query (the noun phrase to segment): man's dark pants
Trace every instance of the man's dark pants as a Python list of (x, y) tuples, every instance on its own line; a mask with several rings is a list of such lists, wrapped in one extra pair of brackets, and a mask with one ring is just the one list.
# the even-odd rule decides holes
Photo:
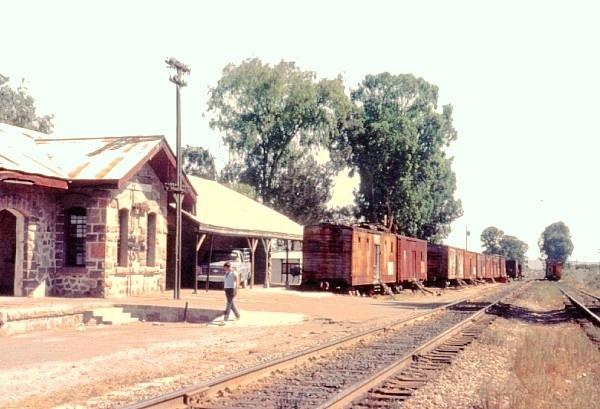
[(232, 288), (225, 288), (225, 293), (227, 301), (226, 307), (224, 315), (224, 321), (227, 321), (230, 313), (232, 310), (238, 320), (240, 317), (240, 315), (234, 303), (235, 293), (236, 289)]

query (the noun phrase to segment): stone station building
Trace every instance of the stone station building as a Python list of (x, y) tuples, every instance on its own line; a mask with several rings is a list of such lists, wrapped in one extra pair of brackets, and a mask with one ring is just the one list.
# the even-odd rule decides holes
[[(0, 123), (0, 295), (31, 296), (59, 295), (67, 296), (117, 297), (155, 293), (165, 290), (167, 254), (168, 213), (172, 211), (168, 204), (174, 201), (164, 184), (176, 181), (175, 157), (162, 136), (109, 137), (91, 138), (60, 138)], [(184, 176), (186, 191), (181, 208), (195, 215), (196, 192)]]

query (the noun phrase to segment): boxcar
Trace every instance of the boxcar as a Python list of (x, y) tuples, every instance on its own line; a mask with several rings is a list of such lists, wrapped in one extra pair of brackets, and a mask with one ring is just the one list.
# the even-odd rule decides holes
[(353, 226), (348, 226), (322, 223), (317, 225), (305, 226), (304, 230), (303, 253), (303, 265), (302, 284), (308, 286), (325, 285), (330, 288), (340, 287), (345, 288), (360, 286), (372, 286), (381, 282), (388, 283), (394, 283), (396, 279), (396, 238), (394, 234)]
[(397, 235), (397, 283), (417, 280), (422, 281), (427, 280), (427, 241), (419, 239)]
[(470, 251), (464, 250), (464, 279), (470, 279), (475, 280), (477, 277), (477, 253)]
[(488, 254), (484, 255), (485, 260), (484, 277), (485, 279), (490, 280), (493, 278), (493, 256), (491, 255), (486, 255)]
[(506, 281), (507, 277), (506, 268), (506, 261), (505, 257), (501, 256), (499, 256), (499, 275), (501, 280)]
[(498, 255), (493, 255), (491, 256), (492, 260), (492, 278), (495, 279), (500, 279), (501, 275), (500, 274), (500, 256)]
[(486, 259), (484, 254), (477, 253), (476, 258), (477, 267), (476, 272), (476, 277), (479, 281), (485, 278), (485, 273)]
[(451, 280), (461, 279), (464, 277), (463, 268), (463, 263), (464, 251), (453, 247), (443, 245), (429, 244), (427, 250), (428, 280), (432, 281)]
[(522, 277), (522, 269), (521, 264), (517, 262), (519, 261), (513, 260), (506, 260), (506, 272), (507, 276), (513, 278), (513, 279), (517, 279)]
[(455, 255), (456, 261), (456, 275), (458, 279), (464, 279), (465, 277), (464, 262), (464, 250), (462, 249), (456, 248), (452, 248), (453, 251)]

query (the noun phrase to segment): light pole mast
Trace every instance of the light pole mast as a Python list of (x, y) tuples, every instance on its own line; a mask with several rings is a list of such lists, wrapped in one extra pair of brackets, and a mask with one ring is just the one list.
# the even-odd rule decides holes
[(176, 237), (175, 250), (174, 292), (174, 299), (180, 299), (181, 277), (181, 209), (184, 192), (182, 186), (181, 151), (181, 127), (180, 92), (180, 88), (187, 85), (183, 78), (183, 74), (189, 74), (191, 70), (188, 66), (171, 57), (165, 61), (168, 67), (176, 70), (176, 73), (170, 77), (170, 81), (176, 85), (176, 186), (172, 189), (176, 203), (176, 220), (175, 233)]

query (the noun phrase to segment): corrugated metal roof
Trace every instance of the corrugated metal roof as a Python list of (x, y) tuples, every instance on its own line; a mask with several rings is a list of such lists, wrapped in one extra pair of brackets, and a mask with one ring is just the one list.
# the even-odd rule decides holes
[(0, 123), (0, 169), (11, 170), (31, 174), (70, 180), (120, 180), (140, 162), (145, 159), (165, 139), (161, 136), (102, 137), (92, 138), (58, 138), (22, 128)]
[(302, 240), (303, 232), (303, 227), (282, 214), (266, 206), (216, 182), (193, 176), (187, 176), (198, 194), (196, 208), (196, 216), (187, 213), (186, 215), (200, 225), (201, 230), (218, 233), (252, 237), (263, 237), (284, 238), (298, 240)]

